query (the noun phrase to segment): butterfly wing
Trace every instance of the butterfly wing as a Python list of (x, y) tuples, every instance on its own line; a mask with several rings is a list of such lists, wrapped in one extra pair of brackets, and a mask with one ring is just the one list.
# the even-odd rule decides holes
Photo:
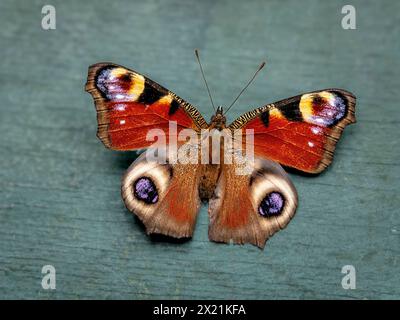
[(201, 203), (198, 187), (202, 166), (195, 164), (171, 164), (167, 156), (165, 156), (166, 162), (146, 158), (146, 152), (143, 152), (129, 168), (123, 178), (121, 191), (123, 199), (127, 208), (136, 215), (144, 223), (147, 233), (158, 233), (178, 238), (187, 237), (191, 237), (193, 232), (196, 219)]
[(243, 165), (236, 162), (232, 164), (223, 164), (214, 197), (209, 201), (209, 214), (210, 218), (209, 233), (209, 239), (218, 242), (251, 243), (263, 248), (267, 239), (279, 230), (285, 227), (294, 215), (297, 205), (297, 192), (285, 172), (279, 164), (267, 159), (255, 158), (255, 161), (247, 164), (249, 167), (243, 172)]
[(349, 92), (339, 89), (325, 89), (325, 90), (307, 93), (273, 103), (248, 112), (237, 119), (228, 127), (232, 129), (242, 129), (242, 133), (246, 136), (246, 129), (254, 129), (254, 151), (256, 155), (274, 160), (286, 166), (295, 168), (301, 171), (311, 173), (318, 173), (322, 171), (332, 162), (335, 146), (345, 126), (355, 122), (355, 97)]
[(116, 150), (131, 150), (149, 147), (153, 142), (146, 139), (147, 132), (152, 129), (162, 129), (168, 135), (169, 121), (176, 121), (178, 134), (182, 129), (189, 128), (197, 131), (207, 127), (207, 123), (198, 111), (191, 105), (173, 93), (153, 81), (134, 71), (112, 63), (99, 63), (89, 67), (86, 89), (93, 97), (97, 112), (98, 128), (97, 135), (106, 147)]

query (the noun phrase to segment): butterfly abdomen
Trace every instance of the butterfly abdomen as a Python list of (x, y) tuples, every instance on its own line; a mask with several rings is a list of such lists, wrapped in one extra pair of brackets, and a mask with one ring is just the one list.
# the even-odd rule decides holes
[(217, 184), (220, 173), (220, 165), (216, 164), (210, 164), (206, 165), (203, 165), (203, 168), (199, 183), (199, 195), (202, 201), (206, 201), (212, 198)]

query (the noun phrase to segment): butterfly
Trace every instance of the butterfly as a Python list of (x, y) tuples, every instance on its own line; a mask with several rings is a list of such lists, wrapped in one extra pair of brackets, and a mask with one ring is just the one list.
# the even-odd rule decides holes
[[(98, 63), (89, 67), (86, 89), (93, 97), (97, 111), (98, 137), (106, 147), (115, 150), (126, 151), (150, 148), (152, 143), (147, 137), (148, 130), (157, 129), (166, 133), (167, 145), (172, 137), (169, 133), (170, 122), (176, 123), (177, 133), (189, 128), (198, 134), (205, 130), (239, 130), (244, 138), (250, 131), (254, 138), (252, 144), (255, 156), (246, 174), (237, 174), (236, 169), (241, 165), (236, 163), (204, 164), (171, 162), (167, 154), (165, 163), (149, 160), (143, 152), (128, 169), (122, 179), (121, 194), (126, 207), (144, 223), (147, 233), (158, 233), (177, 238), (188, 238), (192, 236), (198, 212), (203, 200), (208, 201), (209, 225), (209, 239), (216, 242), (250, 243), (263, 249), (269, 237), (286, 226), (295, 214), (298, 198), (296, 190), (282, 166), (296, 169), (302, 172), (316, 174), (321, 172), (332, 162), (335, 146), (345, 126), (355, 122), (355, 96), (346, 90), (338, 89), (326, 89), (302, 94), (259, 107), (242, 115), (228, 125), (222, 107), (217, 108), (209, 124), (195, 107), (164, 87), (137, 72), (113, 63)], [(207, 87), (201, 64), (199, 59), (200, 67)]]

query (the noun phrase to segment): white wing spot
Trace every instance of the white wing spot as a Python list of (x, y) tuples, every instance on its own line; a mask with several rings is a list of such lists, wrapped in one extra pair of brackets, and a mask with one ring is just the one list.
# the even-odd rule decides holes
[(312, 133), (317, 134), (321, 134), (321, 130), (322, 132), (321, 128), (317, 127), (312, 127), (311, 129)]

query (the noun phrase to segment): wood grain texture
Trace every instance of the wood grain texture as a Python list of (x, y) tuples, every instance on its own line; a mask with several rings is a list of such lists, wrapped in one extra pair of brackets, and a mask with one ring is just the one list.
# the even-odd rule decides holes
[[(0, 5), (0, 42), (2, 63), (0, 69), (0, 298), (47, 299), (99, 298), (103, 299), (210, 298), (276, 299), (281, 298), (343, 298), (366, 299), (400, 298), (399, 255), (400, 251), (399, 142), (399, 77), (397, 67), (400, 49), (398, 40), (400, 3), (396, 1), (351, 1), (357, 11), (357, 30), (342, 30), (341, 25), (343, 1), (231, 1), (99, 1), (93, 2), (52, 0), (57, 12), (57, 30), (45, 31), (40, 28), (42, 1), (3, 0)], [(290, 174), (299, 194), (299, 206), (296, 216), (287, 228), (269, 240), (264, 252), (252, 246), (231, 246), (209, 242), (207, 236), (208, 220), (206, 207), (202, 207), (192, 241), (180, 242), (146, 235), (142, 226), (124, 207), (120, 194), (120, 178), (137, 155), (107, 151), (96, 137), (96, 116), (91, 97), (83, 89), (88, 66), (99, 61), (112, 61), (142, 72), (199, 108), (208, 120), (212, 112), (193, 54), (194, 47), (201, 50), (206, 74), (217, 103), (227, 105), (241, 88), (260, 62), (267, 58), (268, 66), (227, 117), (231, 121), (241, 114), (256, 107), (300, 93), (327, 87), (346, 88), (357, 96), (357, 124), (347, 127), (337, 147), (333, 166), (316, 178)], [(57, 271), (57, 290), (47, 292), (41, 288), (41, 267), (46, 264), (53, 264)], [(348, 264), (354, 265), (357, 271), (357, 290), (343, 290), (341, 268)]]

